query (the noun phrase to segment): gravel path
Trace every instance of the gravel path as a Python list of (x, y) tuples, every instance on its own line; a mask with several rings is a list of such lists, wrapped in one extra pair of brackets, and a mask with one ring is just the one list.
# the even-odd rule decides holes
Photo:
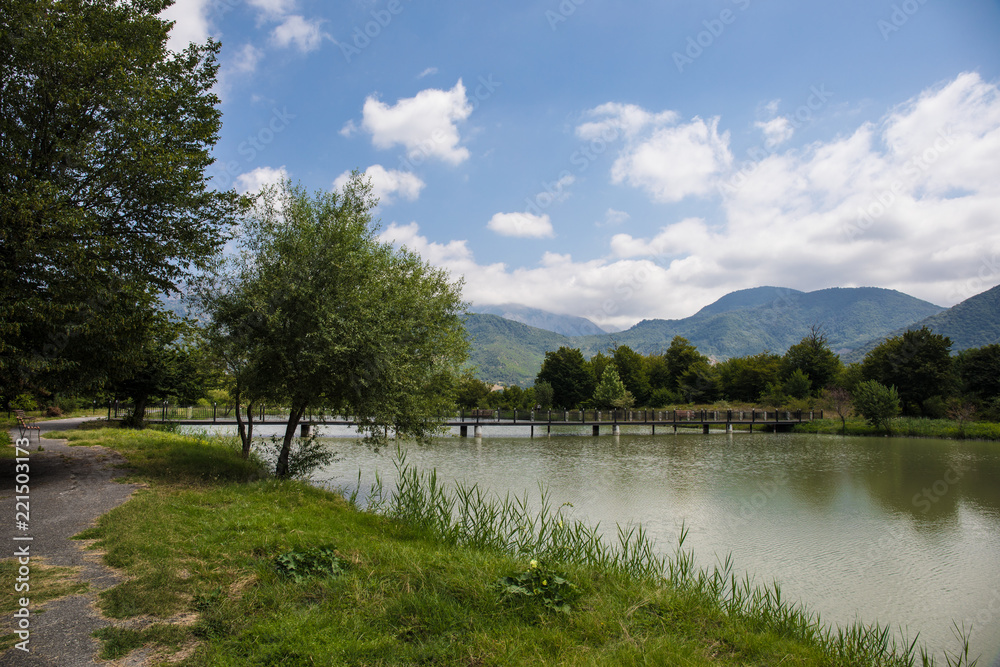
[[(112, 466), (125, 461), (117, 452), (101, 447), (69, 447), (62, 441), (44, 439), (47, 432), (75, 428), (86, 419), (64, 419), (40, 422), (43, 451), (37, 452), (38, 432), (31, 432), (30, 477), (30, 525), (28, 531), (18, 530), (15, 524), (14, 460), (4, 460), (0, 474), (0, 549), (0, 558), (10, 558), (23, 544), (29, 544), (32, 563), (42, 560), (49, 565), (80, 567), (82, 580), (91, 583), (88, 592), (51, 601), (38, 608), (31, 605), (29, 654), (15, 648), (0, 654), (0, 666), (48, 666), (71, 667), (110, 664), (95, 659), (99, 644), (91, 632), (108, 624), (95, 609), (97, 594), (121, 581), (115, 571), (103, 565), (98, 554), (86, 551), (83, 543), (69, 538), (95, 523), (96, 519), (127, 500), (137, 486), (112, 481), (124, 473)], [(32, 542), (15, 541), (14, 536), (32, 535)], [(11, 433), (12, 441), (20, 435), (15, 428)], [(3, 582), (3, 586), (13, 586), (13, 582)]]

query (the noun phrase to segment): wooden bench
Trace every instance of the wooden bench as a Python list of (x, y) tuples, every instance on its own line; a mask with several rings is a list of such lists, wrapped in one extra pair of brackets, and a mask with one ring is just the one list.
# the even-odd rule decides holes
[(40, 426), (36, 424), (37, 418), (26, 416), (23, 410), (19, 409), (15, 409), (14, 411), (18, 421), (18, 427), (20, 432), (20, 436), (23, 438), (26, 432), (28, 432), (28, 437), (30, 442), (30, 431), (35, 430), (39, 432), (39, 443), (40, 441)]

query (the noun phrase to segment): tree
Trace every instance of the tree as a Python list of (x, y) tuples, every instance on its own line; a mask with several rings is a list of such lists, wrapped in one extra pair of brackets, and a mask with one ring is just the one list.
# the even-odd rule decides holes
[(577, 348), (562, 346), (556, 351), (547, 351), (536, 380), (536, 386), (543, 381), (552, 386), (552, 405), (561, 408), (574, 408), (593, 395), (594, 384), (581, 351)]
[(371, 212), (376, 203), (369, 184), (355, 173), (341, 191), (309, 193), (289, 183), (267, 190), (243, 222), (239, 255), (222, 265), (230, 277), (217, 283), (228, 286), (226, 302), (240, 305), (224, 315), (243, 322), (239, 335), (252, 342), (248, 381), (257, 395), (282, 395), (289, 403), (289, 417), (275, 469), (278, 476), (288, 475), (290, 449), (298, 424), (309, 408), (327, 408), (356, 420), (370, 443), (383, 445), (388, 431), (422, 440), (436, 430), (438, 414), (453, 405), (457, 371), (466, 356), (467, 344), (461, 322), (464, 306), (460, 297), (461, 282), (451, 282), (446, 271), (429, 266), (414, 253), (379, 241)]
[(786, 394), (794, 398), (801, 399), (805, 398), (809, 395), (812, 384), (810, 377), (800, 368), (796, 368), (787, 378), (781, 386), (781, 390)]
[(554, 393), (551, 384), (545, 381), (535, 382), (534, 389), (534, 393), (536, 404), (542, 409), (550, 409), (553, 404), (553, 395)]
[(620, 378), (614, 365), (609, 363), (605, 368), (601, 381), (596, 387), (593, 397), (594, 406), (599, 409), (616, 408), (622, 408), (626, 409), (632, 405), (633, 399), (631, 395)]
[(471, 410), (479, 408), (485, 408), (487, 405), (487, 400), (490, 395), (491, 391), (490, 385), (476, 378), (470, 373), (465, 373), (459, 378), (457, 383), (456, 402), (460, 408)]
[[(797, 369), (810, 378), (811, 384), (807, 391), (817, 392), (831, 383), (836, 377), (842, 365), (837, 355), (830, 350), (826, 337), (819, 327), (813, 326), (808, 334), (798, 343), (790, 347), (782, 358), (782, 373), (785, 378), (790, 378)], [(804, 398), (790, 391), (786, 387), (785, 392), (800, 398)]]
[(852, 397), (849, 391), (842, 387), (830, 387), (824, 391), (824, 396), (828, 403), (836, 412), (842, 421), (842, 434), (846, 432), (846, 418), (851, 412), (853, 405)]
[(871, 426), (882, 429), (891, 434), (891, 420), (900, 413), (900, 397), (895, 387), (887, 387), (873, 380), (869, 380), (859, 384), (856, 388), (853, 398), (855, 407)]
[(769, 384), (776, 386), (779, 384), (781, 357), (768, 352), (763, 352), (756, 355), (730, 359), (718, 365), (722, 393), (731, 400), (751, 402), (757, 400), (766, 390)]
[(978, 348), (973, 348), (960, 352), (955, 361), (964, 391), (985, 402), (1000, 396), (1000, 344), (991, 344)]
[(697, 351), (696, 347), (686, 339), (680, 336), (674, 336), (669, 347), (663, 356), (666, 363), (668, 380), (667, 389), (679, 389), (684, 375), (694, 364), (701, 362), (708, 364), (709, 359)]
[[(215, 94), (217, 42), (191, 47), (177, 55), (165, 49), (170, 24), (157, 16), (168, 2), (154, 0), (8, 0), (0, 4), (0, 62), (0, 200), (0, 389), (7, 395), (25, 386), (37, 386), (45, 371), (88, 373), (79, 382), (103, 382), (104, 367), (83, 366), (65, 353), (73, 340), (92, 335), (96, 346), (107, 345), (117, 317), (106, 306), (121, 284), (154, 292), (174, 290), (188, 272), (220, 248), (238, 202), (236, 194), (215, 192), (205, 174), (222, 120)], [(127, 352), (141, 347), (141, 341), (114, 339), (120, 364), (143, 361)]]
[(614, 364), (619, 375), (626, 388), (640, 405), (646, 405), (649, 399), (650, 390), (648, 379), (646, 375), (646, 365), (643, 357), (626, 345), (620, 345), (614, 349), (613, 358)]
[(709, 403), (715, 401), (719, 394), (719, 372), (708, 363), (706, 357), (691, 364), (681, 376), (678, 390), (687, 403)]
[(924, 413), (926, 401), (934, 396), (947, 397), (952, 394), (954, 387), (952, 360), (950, 354), (951, 340), (944, 336), (935, 334), (925, 326), (918, 330), (906, 331), (901, 335), (888, 339), (869, 352), (862, 363), (862, 374), (866, 380), (875, 380), (884, 385), (897, 387), (904, 414), (919, 415)]

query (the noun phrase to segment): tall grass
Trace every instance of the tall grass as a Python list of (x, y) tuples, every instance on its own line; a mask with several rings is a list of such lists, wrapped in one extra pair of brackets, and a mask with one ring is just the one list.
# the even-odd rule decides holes
[[(684, 598), (701, 611), (715, 610), (754, 632), (770, 632), (779, 637), (806, 642), (817, 647), (837, 665), (900, 667), (935, 667), (935, 659), (914, 640), (908, 643), (896, 635), (888, 625), (855, 623), (847, 627), (830, 627), (799, 603), (783, 597), (779, 584), (764, 585), (734, 574), (731, 556), (711, 568), (698, 568), (692, 551), (684, 547), (688, 529), (682, 526), (674, 554), (663, 557), (641, 525), (617, 526), (617, 540), (609, 543), (595, 526), (564, 516), (565, 504), (554, 509), (547, 491), (540, 486), (541, 501), (533, 508), (526, 495), (516, 496), (487, 493), (477, 485), (456, 484), (451, 490), (439, 482), (436, 471), (422, 472), (407, 463), (405, 453), (399, 449), (395, 461), (398, 477), (395, 490), (388, 494), (378, 475), (369, 498), (369, 510), (423, 529), (445, 544), (491, 550), (513, 557), (584, 566), (605, 573), (653, 583)], [(947, 667), (974, 667), (978, 661), (968, 659), (968, 632), (956, 630), (965, 652), (944, 655)]]
[[(892, 420), (892, 435), (899, 437), (912, 437), (954, 439), (1000, 440), (1000, 423), (988, 422), (971, 422), (961, 423), (953, 420), (906, 417), (897, 417)], [(795, 425), (792, 430), (797, 433), (813, 433), (859, 435), (886, 435), (885, 431), (872, 426), (858, 418), (850, 418), (843, 426), (839, 419), (824, 419)]]

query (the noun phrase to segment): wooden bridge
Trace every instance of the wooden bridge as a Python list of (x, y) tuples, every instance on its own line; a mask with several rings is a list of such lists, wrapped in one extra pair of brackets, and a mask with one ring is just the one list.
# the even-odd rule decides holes
[[(438, 416), (443, 425), (458, 428), (460, 437), (468, 437), (471, 426), (474, 437), (481, 437), (486, 427), (528, 427), (533, 438), (542, 427), (548, 435), (554, 427), (590, 427), (593, 435), (600, 435), (603, 426), (605, 433), (620, 434), (622, 426), (635, 427), (649, 427), (655, 436), (657, 427), (669, 428), (675, 433), (680, 429), (698, 429), (707, 434), (713, 428), (720, 428), (732, 433), (736, 427), (775, 431), (788, 431), (795, 425), (823, 417), (823, 412), (750, 410), (516, 410), (482, 409), (468, 411), (462, 410)], [(191, 425), (236, 425), (231, 408), (219, 410), (219, 406), (180, 407), (164, 405), (149, 407), (146, 417), (149, 422), (167, 422)], [(356, 427), (360, 422), (352, 418), (319, 412), (306, 414), (301, 421), (301, 434), (308, 434), (312, 427), (322, 425)], [(288, 424), (288, 411), (280, 408), (259, 408), (254, 411), (254, 425), (269, 425)], [(121, 408), (115, 407), (115, 417)]]

